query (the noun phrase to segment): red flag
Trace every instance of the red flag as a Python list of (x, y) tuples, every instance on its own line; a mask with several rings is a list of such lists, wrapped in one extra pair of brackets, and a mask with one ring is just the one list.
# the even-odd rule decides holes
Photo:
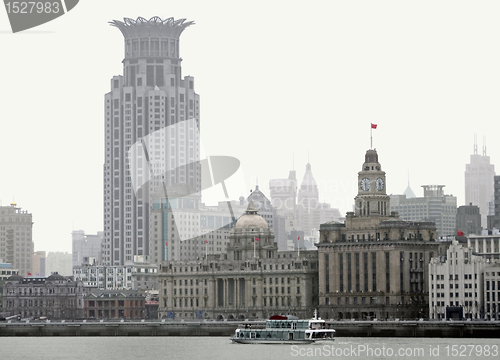
[(255, 238), (257, 237), (253, 238), (256, 240), (254, 241), (259, 241), (259, 238)]
[(377, 124), (375, 124), (371, 123), (371, 127), (372, 129), (376, 129), (377, 128)]
[(300, 240), (300, 236), (298, 236), (298, 240)]
[(26, 274), (29, 276), (33, 275), (29, 272)]
[(462, 231), (458, 230), (457, 231), (457, 236), (464, 236), (464, 233)]
[(206, 243), (208, 243), (207, 239), (205, 242)]
[(165, 245), (168, 246), (168, 242), (166, 242)]

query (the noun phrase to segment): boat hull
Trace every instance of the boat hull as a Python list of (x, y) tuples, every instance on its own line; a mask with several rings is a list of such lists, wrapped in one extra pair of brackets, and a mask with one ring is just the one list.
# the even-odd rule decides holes
[(317, 342), (315, 340), (303, 339), (287, 340), (289, 339), (256, 339), (234, 338), (230, 338), (231, 341), (235, 343), (248, 344), (287, 344), (291, 345), (298, 344), (309, 344)]

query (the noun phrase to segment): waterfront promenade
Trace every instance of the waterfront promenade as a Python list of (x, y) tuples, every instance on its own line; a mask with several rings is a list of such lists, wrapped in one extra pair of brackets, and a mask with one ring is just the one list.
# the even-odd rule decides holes
[[(236, 328), (241, 325), (242, 321), (178, 321), (152, 320), (130, 321), (29, 321), (0, 321), (0, 336), (231, 336)], [(327, 321), (330, 326), (335, 329), (337, 337), (408, 337), (475, 338), (500, 338), (500, 321), (421, 321)], [(245, 321), (255, 327), (264, 326), (265, 321)]]

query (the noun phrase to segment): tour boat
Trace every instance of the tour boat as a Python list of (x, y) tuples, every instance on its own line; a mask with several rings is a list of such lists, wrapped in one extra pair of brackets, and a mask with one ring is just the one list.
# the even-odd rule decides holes
[(288, 315), (286, 316), (276, 315), (271, 317), (266, 323), (265, 328), (252, 328), (252, 324), (245, 324), (241, 327), (235, 330), (234, 337), (230, 338), (231, 342), (246, 344), (304, 344), (322, 341), (334, 341), (335, 331), (325, 321), (317, 317), (317, 312), (311, 320), (299, 320), (297, 317)]

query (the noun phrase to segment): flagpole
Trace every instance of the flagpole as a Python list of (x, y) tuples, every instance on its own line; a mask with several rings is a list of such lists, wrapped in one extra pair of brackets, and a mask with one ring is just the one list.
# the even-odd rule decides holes
[(372, 143), (372, 130), (373, 128), (371, 124), (370, 129), (370, 149), (371, 149), (373, 148)]
[(254, 236), (254, 258), (256, 258), (256, 241)]

